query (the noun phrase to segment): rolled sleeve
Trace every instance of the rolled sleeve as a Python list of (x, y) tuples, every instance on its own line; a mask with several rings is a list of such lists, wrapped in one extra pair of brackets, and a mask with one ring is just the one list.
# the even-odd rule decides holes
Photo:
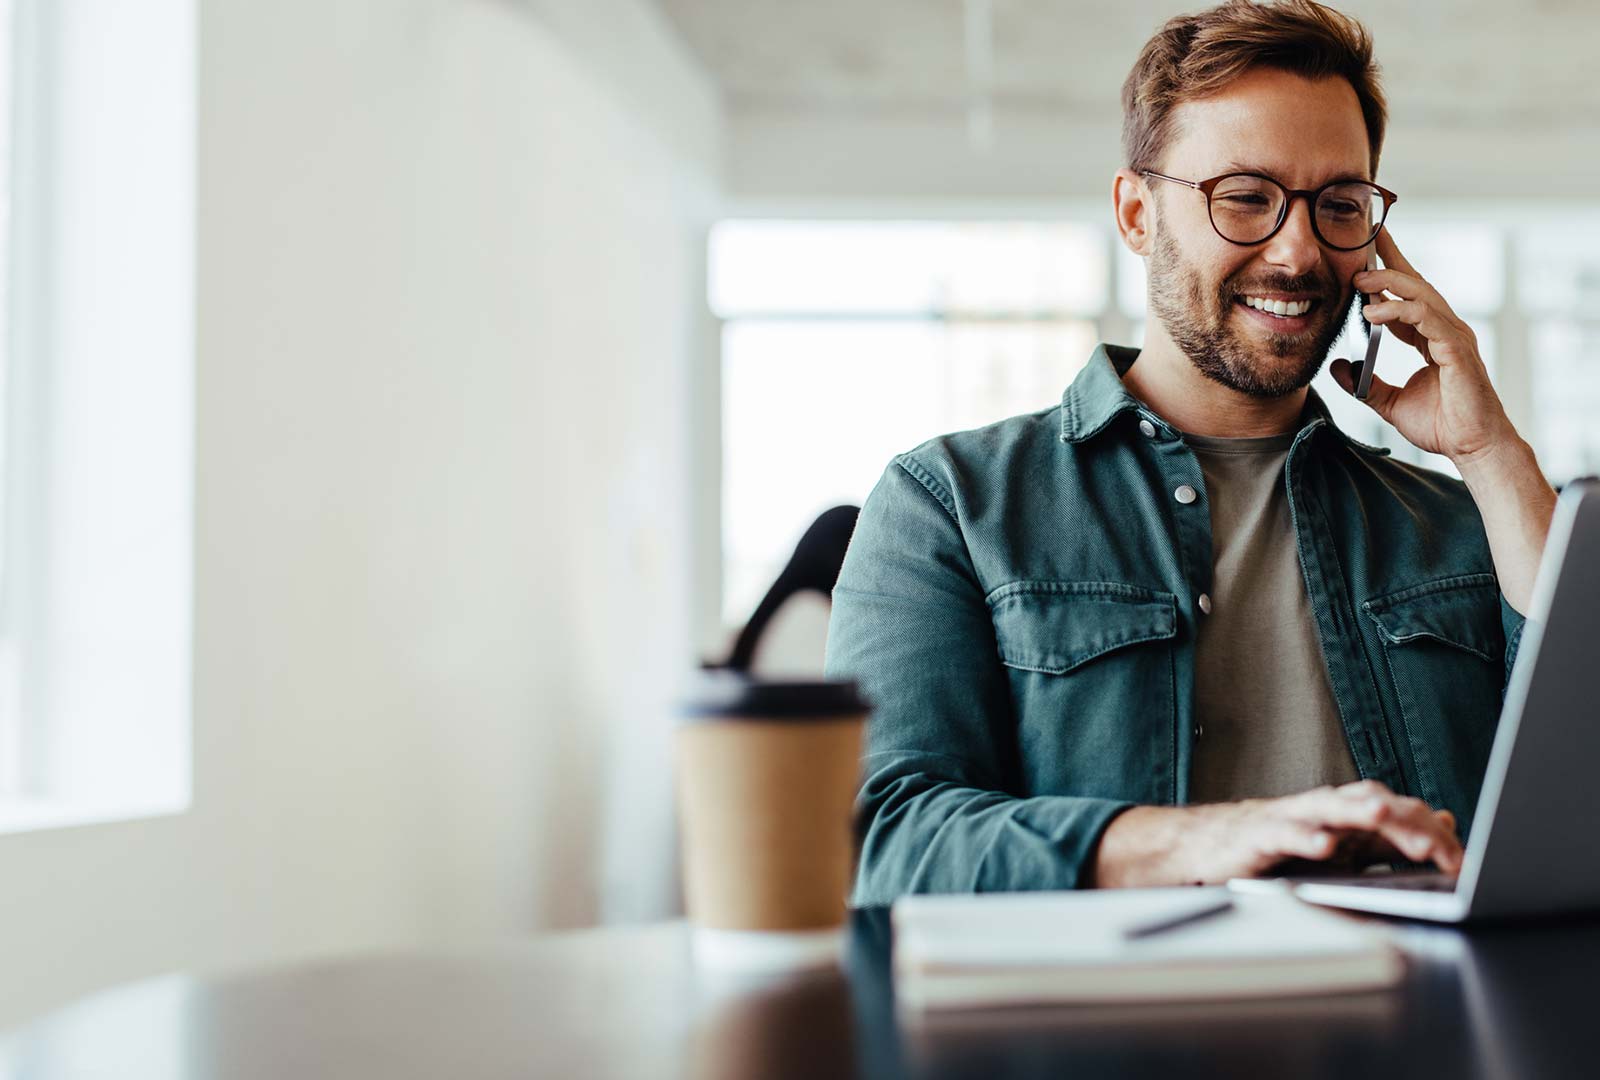
[(998, 891), (1077, 888), (1084, 880), (1105, 826), (1131, 802), (1080, 796), (1023, 797), (1020, 793), (1016, 727), (1005, 669), (1000, 663), (988, 607), (963, 536), (956, 501), (936, 473), (910, 454), (893, 461), (863, 506), (833, 597), (826, 662), (829, 676), (856, 678), (875, 706), (868, 728), (856, 817), (861, 851), (853, 900), (856, 905), (886, 904), (904, 893)]

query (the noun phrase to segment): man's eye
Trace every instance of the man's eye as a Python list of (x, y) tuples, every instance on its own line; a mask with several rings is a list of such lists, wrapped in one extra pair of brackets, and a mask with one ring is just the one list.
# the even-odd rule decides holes
[(1229, 194), (1221, 197), (1223, 201), (1229, 205), (1248, 208), (1256, 208), (1268, 206), (1268, 201), (1264, 196), (1257, 194)]
[(1340, 217), (1352, 217), (1360, 214), (1360, 207), (1355, 203), (1347, 201), (1332, 201), (1323, 204), (1324, 212)]

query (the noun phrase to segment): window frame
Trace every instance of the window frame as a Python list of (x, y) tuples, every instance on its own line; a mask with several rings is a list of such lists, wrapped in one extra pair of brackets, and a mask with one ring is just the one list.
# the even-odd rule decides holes
[(13, 680), (0, 727), (0, 833), (165, 815), (188, 809), (192, 792), (193, 447), (196, 76), (195, 0), (157, 0), (134, 6), (11, 0), (14, 6), (10, 277), (7, 391), (5, 396), (0, 623)]

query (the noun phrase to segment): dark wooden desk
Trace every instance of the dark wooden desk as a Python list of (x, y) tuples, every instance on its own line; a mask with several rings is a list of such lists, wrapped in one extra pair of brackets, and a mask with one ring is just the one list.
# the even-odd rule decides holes
[(891, 996), (884, 911), (856, 912), (846, 971), (764, 984), (696, 976), (682, 924), (578, 932), (448, 954), (384, 955), (224, 977), (170, 976), (97, 994), (0, 1038), (0, 1079), (51, 1080), (64, 1077), (389, 1080), (500, 1077), (956, 1077), (1286, 1077), (1572, 1077), (1600, 1075), (1587, 1050), (1596, 1013), (1592, 978), (1600, 969), (1600, 920), (1459, 932), (1394, 925), (1412, 959), (1403, 986), (1378, 994), (1227, 1005), (1035, 1010), (953, 1016), (931, 1024), (897, 1024)]

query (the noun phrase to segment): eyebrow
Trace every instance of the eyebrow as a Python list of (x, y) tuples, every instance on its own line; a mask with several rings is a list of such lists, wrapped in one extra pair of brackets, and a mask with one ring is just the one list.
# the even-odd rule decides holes
[[(1253, 164), (1236, 161), (1229, 161), (1221, 167), (1228, 172), (1237, 172), (1256, 173), (1277, 179), (1278, 174), (1272, 170)], [(1349, 173), (1342, 173), (1330, 177), (1312, 186), (1311, 191), (1331, 183), (1357, 181), (1364, 183), (1372, 183), (1371, 179), (1364, 175)]]

